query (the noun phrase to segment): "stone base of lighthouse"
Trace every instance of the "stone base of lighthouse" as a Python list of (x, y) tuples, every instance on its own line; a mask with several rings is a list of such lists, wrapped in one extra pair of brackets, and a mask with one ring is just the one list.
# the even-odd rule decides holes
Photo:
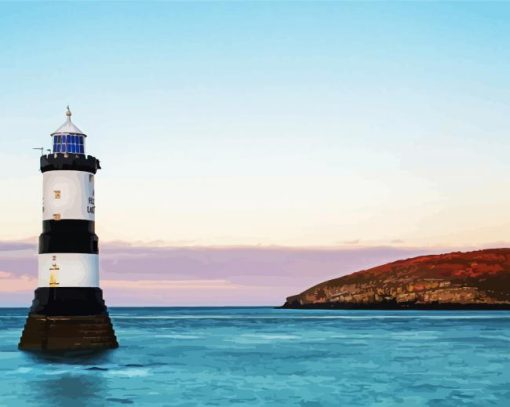
[(118, 343), (102, 295), (102, 290), (98, 288), (77, 288), (71, 287), (51, 288), (45, 287), (35, 290), (35, 297), (20, 340), (19, 348), (23, 350), (44, 351), (99, 350), (118, 348)]

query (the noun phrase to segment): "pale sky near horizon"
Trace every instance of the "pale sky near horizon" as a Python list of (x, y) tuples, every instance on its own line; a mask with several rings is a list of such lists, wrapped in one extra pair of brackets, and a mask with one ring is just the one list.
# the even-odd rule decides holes
[(88, 134), (88, 152), (101, 159), (103, 169), (96, 178), (97, 228), (100, 240), (175, 246), (365, 246), (386, 245), (415, 247), (483, 245), (510, 241), (510, 159), (509, 69), (510, 65), (510, 3), (500, 2), (117, 2), (1, 3), (0, 8), (0, 187), (2, 191), (0, 241), (30, 239), (40, 234), (42, 178), (38, 170), (38, 153), (31, 147), (50, 146), (49, 134), (65, 120), (64, 109), (70, 103), (74, 122)]

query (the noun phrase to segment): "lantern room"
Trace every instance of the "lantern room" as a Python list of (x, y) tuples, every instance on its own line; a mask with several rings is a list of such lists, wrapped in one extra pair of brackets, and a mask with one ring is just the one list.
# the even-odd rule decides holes
[(86, 136), (71, 120), (72, 114), (68, 105), (66, 113), (67, 118), (66, 122), (53, 133), (51, 135), (53, 139), (53, 153), (76, 154), (85, 155), (85, 140)]

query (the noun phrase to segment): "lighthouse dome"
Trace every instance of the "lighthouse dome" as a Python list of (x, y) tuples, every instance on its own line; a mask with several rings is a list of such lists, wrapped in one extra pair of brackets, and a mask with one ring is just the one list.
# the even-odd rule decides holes
[(72, 113), (67, 105), (66, 114), (67, 118), (66, 122), (62, 125), (54, 132), (50, 135), (53, 137), (53, 153), (60, 153), (85, 154), (85, 138), (86, 136), (71, 120)]

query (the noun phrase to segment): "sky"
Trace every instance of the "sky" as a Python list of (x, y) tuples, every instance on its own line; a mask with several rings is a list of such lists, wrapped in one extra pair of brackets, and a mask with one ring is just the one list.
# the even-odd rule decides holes
[[(70, 104), (74, 122), (88, 134), (87, 151), (100, 159), (103, 167), (96, 179), (96, 229), (106, 253), (135, 252), (144, 258), (143, 277), (134, 272), (122, 277), (122, 261), (102, 259), (104, 290), (110, 290), (113, 304), (156, 302), (160, 304), (272, 304), (325, 279), (406, 256), (458, 249), (508, 246), (510, 227), (509, 205), (510, 141), (509, 89), (510, 47), (510, 2), (189, 2), (85, 2), (0, 2), (0, 190), (0, 284), (4, 289), (0, 305), (29, 301), (36, 270), (35, 239), (40, 232), (42, 177), (38, 170), (38, 153), (33, 147), (50, 147), (50, 134), (65, 121), (65, 105)], [(238, 272), (229, 272), (223, 256), (234, 256)], [(167, 281), (167, 292), (153, 286), (160, 280)], [(181, 259), (202, 265), (197, 270)], [(256, 265), (259, 280), (250, 279)], [(372, 250), (383, 251), (385, 255), (371, 256)], [(271, 290), (263, 284), (274, 278)], [(345, 263), (345, 254), (356, 259)]]

